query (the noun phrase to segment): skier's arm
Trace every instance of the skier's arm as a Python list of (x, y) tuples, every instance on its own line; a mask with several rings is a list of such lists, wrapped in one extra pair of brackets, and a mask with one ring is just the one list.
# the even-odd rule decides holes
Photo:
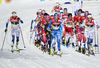
[(50, 30), (51, 29), (52, 21), (53, 20), (51, 20), (48, 26), (47, 30)]
[(8, 27), (8, 25), (10, 21), (10, 19), (8, 19), (6, 23), (6, 30)]
[(31, 23), (30, 32), (32, 32), (32, 27), (34, 20), (32, 20)]
[(24, 22), (18, 17), (18, 20), (22, 23)]
[(32, 19), (31, 24), (31, 29), (34, 21)]
[(33, 20), (32, 18), (31, 25), (31, 29), (33, 26), (34, 21), (36, 21), (36, 16)]
[(6, 27), (5, 32), (7, 32), (8, 25), (10, 21), (10, 19), (8, 19), (6, 23)]

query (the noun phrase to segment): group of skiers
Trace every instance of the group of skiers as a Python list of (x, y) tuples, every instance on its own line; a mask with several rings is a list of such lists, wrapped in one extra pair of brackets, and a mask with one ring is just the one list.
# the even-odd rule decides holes
[[(93, 45), (94, 31), (95, 26), (96, 26), (98, 30), (99, 26), (92, 16), (92, 14), (88, 11), (84, 11), (81, 9), (78, 10), (74, 17), (73, 17), (72, 13), (68, 13), (67, 10), (67, 8), (63, 8), (59, 6), (59, 3), (57, 3), (57, 4), (53, 9), (51, 12), (54, 12), (54, 15), (50, 15), (44, 10), (39, 9), (36, 14), (37, 15), (31, 22), (31, 24), (30, 31), (33, 32), (35, 31), (35, 38), (34, 36), (35, 43), (34, 41), (35, 46), (39, 47), (39, 49), (40, 49), (44, 52), (49, 52), (47, 53), (52, 55), (57, 54), (60, 56), (61, 56), (61, 44), (67, 47), (69, 47), (71, 44), (74, 49), (75, 47), (75, 51), (82, 52), (82, 53), (87, 55), (91, 53), (92, 54), (94, 55), (93, 49)], [(16, 46), (18, 51), (19, 49), (17, 45), (18, 45), (20, 30), (19, 20), (22, 24), (23, 22), (16, 14), (16, 12), (12, 12), (12, 16), (8, 20), (6, 24), (6, 27), (5, 32), (7, 32), (8, 24), (10, 20), (12, 27), (12, 43), (11, 47), (12, 47), (11, 51), (13, 51), (13, 50), (15, 35), (16, 33)], [(57, 49), (55, 45), (57, 45)], [(35, 25), (32, 24), (35, 23)], [(56, 43), (57, 40), (57, 44)]]
[[(53, 9), (51, 12), (55, 12), (54, 15), (50, 15), (44, 10), (39, 9), (37, 13), (37, 17), (36, 18), (32, 20), (31, 25), (31, 30), (35, 28), (32, 28), (33, 21), (35, 24), (36, 22), (35, 31), (36, 29), (35, 38), (35, 45), (37, 46), (41, 46), (41, 50), (45, 51), (46, 50), (47, 50), (49, 54), (56, 54), (56, 53), (60, 55), (61, 55), (61, 42), (64, 46), (69, 47), (72, 43), (72, 47), (75, 48), (75, 51), (82, 52), (82, 53), (87, 55), (90, 54), (94, 55), (93, 49), (93, 45), (94, 31), (95, 26), (96, 26), (98, 30), (99, 26), (98, 24), (97, 26), (97, 22), (95, 22), (94, 18), (93, 18), (91, 13), (88, 12), (90, 11), (84, 11), (81, 9), (80, 8), (77, 12), (77, 16), (76, 14), (73, 18), (72, 15), (72, 13), (68, 13), (67, 10), (67, 8), (62, 9), (59, 5), (58, 3)], [(57, 47), (59, 48), (55, 48), (56, 42), (57, 39)], [(75, 34), (75, 38), (74, 36)], [(76, 42), (76, 46), (75, 44)]]

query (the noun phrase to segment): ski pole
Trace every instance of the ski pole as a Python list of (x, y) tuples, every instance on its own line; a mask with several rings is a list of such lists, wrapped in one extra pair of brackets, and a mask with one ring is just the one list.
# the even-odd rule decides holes
[(1, 51), (3, 51), (3, 48), (6, 36), (7, 32), (5, 32), (5, 34), (2, 46)]
[(30, 45), (31, 41), (33, 34), (34, 30), (33, 29), (31, 34), (30, 32), (30, 38), (29, 43)]
[(96, 52), (96, 45), (97, 47), (96, 42), (96, 34), (94, 30), (94, 32), (95, 36), (94, 34), (95, 45), (94, 44), (95, 50), (95, 54)]
[[(95, 50), (95, 54), (97, 52), (98, 42), (98, 29), (97, 32), (97, 38), (96, 37), (96, 32), (94, 30), (95, 38), (95, 46), (94, 44)], [(96, 45), (96, 40), (97, 40), (97, 44)]]
[(19, 27), (20, 29), (23, 42), (24, 46), (23, 44), (24, 48), (26, 48), (24, 41), (22, 32), (21, 27)]
[[(32, 30), (32, 33), (30, 33), (30, 40), (29, 40), (29, 43), (31, 43), (31, 39), (32, 39), (33, 33), (35, 31), (35, 29)], [(33, 28), (36, 26), (33, 26)], [(33, 24), (34, 25), (34, 24)]]
[(98, 50), (98, 55), (99, 53), (99, 44), (98, 33), (98, 28), (97, 30), (97, 38)]

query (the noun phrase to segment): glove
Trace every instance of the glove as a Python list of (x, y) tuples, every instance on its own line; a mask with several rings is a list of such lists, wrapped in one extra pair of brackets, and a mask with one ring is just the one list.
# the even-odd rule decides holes
[(99, 25), (97, 25), (97, 28), (99, 28)]
[(20, 20), (19, 16), (17, 19)]
[(30, 27), (30, 32), (32, 32), (32, 27)]
[(7, 28), (6, 27), (5, 32), (7, 32)]

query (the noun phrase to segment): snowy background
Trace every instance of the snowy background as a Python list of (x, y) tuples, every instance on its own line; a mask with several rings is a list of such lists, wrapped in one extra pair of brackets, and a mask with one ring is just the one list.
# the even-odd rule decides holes
[[(2, 46), (2, 44), (5, 33), (4, 32), (6, 26), (6, 22), (11, 15), (12, 10), (13, 11), (16, 11), (18, 16), (24, 21), (24, 24), (21, 24), (21, 26), (24, 38), (25, 44), (27, 48), (24, 49), (21, 36), (20, 37), (19, 48), (22, 49), (20, 53), (15, 52), (13, 53), (10, 52), (11, 46), (11, 25), (9, 22), (8, 30), (5, 42), (4, 49), (3, 51), (0, 51), (0, 68), (56, 68), (54, 67), (59, 68), (100, 68), (100, 54), (96, 54), (96, 56), (91, 56), (89, 57), (85, 55), (75, 52), (75, 49), (71, 48), (67, 48), (63, 46), (61, 48), (63, 55), (62, 53), (62, 57), (54, 56), (53, 57), (47, 54), (43, 54), (43, 52), (41, 51), (31, 43), (32, 44), (29, 44), (30, 34), (30, 27), (31, 21), (36, 15), (37, 10), (40, 9), (44, 9), (50, 14), (52, 14), (51, 11), (53, 7), (54, 5), (55, 7), (56, 0), (50, 1), (41, 2), (36, 0), (32, 1), (34, 0), (13, 0), (16, 1), (8, 4), (0, 4), (0, 43), (0, 49)], [(99, 16), (100, 10), (100, 1), (84, 1), (84, 3), (83, 10), (87, 10), (91, 12), (93, 15), (95, 19), (98, 23), (100, 26), (100, 14)], [(65, 0), (58, 0), (63, 8), (66, 7), (68, 8), (68, 12), (72, 12), (72, 5), (66, 5), (64, 4)], [(98, 30), (100, 31), (100, 29)], [(100, 34), (100, 32), (98, 33)], [(19, 1), (21, 2), (18, 2)]]

